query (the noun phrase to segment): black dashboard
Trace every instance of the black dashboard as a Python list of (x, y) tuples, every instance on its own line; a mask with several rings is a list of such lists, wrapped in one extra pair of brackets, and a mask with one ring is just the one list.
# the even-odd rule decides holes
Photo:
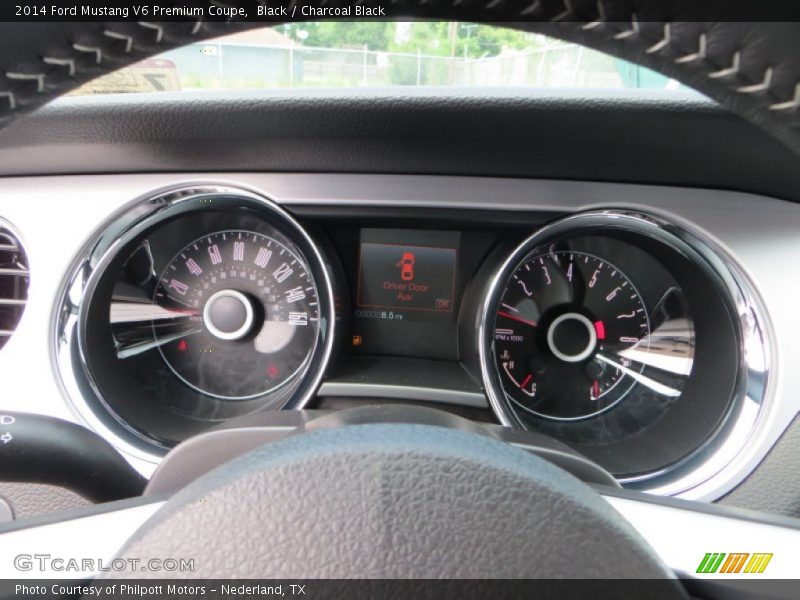
[[(181, 439), (281, 405), (325, 412), (377, 402), (432, 405), (476, 421), (543, 432), (596, 459), (628, 487), (714, 501), (734, 489), (735, 502), (758, 509), (769, 499), (780, 512), (795, 511), (790, 489), (765, 497), (763, 480), (747, 479), (763, 460), (781, 470), (795, 459), (792, 449), (769, 455), (798, 412), (787, 390), (798, 384), (787, 351), (800, 324), (794, 316), (788, 258), (796, 248), (796, 206), (768, 195), (793, 199), (797, 174), (791, 152), (750, 125), (702, 99), (574, 93), (561, 97), (494, 92), (465, 97), (411, 91), (403, 97), (350, 93), (331, 98), (309, 92), (298, 97), (206, 94), (189, 104), (166, 95), (155, 98), (68, 98), (31, 115), (24, 129), (13, 124), (2, 131), (4, 169), (29, 176), (2, 179), (1, 213), (25, 235), (35, 293), (7, 350), (0, 357), (13, 407), (80, 420), (109, 440), (144, 473), (151, 473), (166, 451)], [(273, 365), (287, 380), (231, 400), (164, 361), (159, 350), (120, 360), (116, 344), (132, 331), (111, 331), (109, 306), (96, 305), (89, 327), (77, 327), (89, 312), (87, 284), (99, 284), (110, 306), (118, 282), (137, 246), (113, 245), (124, 223), (144, 216), (137, 208), (169, 188), (211, 183), (273, 199), (308, 237), (310, 246), (265, 213), (187, 220), (185, 225), (137, 229), (138, 243), (150, 240), (155, 275), (194, 258), (204, 275), (211, 272), (196, 256), (177, 257), (200, 239), (229, 232), (257, 235), (244, 252), (261, 250), (255, 242), (269, 238), (298, 255), (314, 273), (317, 295), (326, 290), (320, 268), (330, 281), (334, 334), (313, 346), (316, 351), (330, 342), (330, 358)], [(652, 365), (625, 378), (603, 374), (596, 380), (569, 370), (555, 380), (576, 382), (570, 399), (582, 398), (590, 408), (564, 413), (560, 395), (543, 398), (554, 386), (549, 378), (511, 370), (516, 387), (486, 342), (512, 328), (482, 320), (494, 281), (498, 298), (507, 277), (552, 253), (549, 273), (565, 277), (570, 260), (582, 252), (592, 264), (614, 267), (638, 292), (653, 332), (661, 298), (668, 315), (682, 315), (685, 326), (678, 342), (669, 338), (678, 372), (651, 378)], [(554, 222), (604, 210), (641, 216), (661, 233), (572, 228), (565, 237), (542, 237)], [(506, 347), (517, 369), (552, 349), (546, 337), (516, 322)], [(125, 362), (146, 361), (125, 376), (110, 395), (102, 376)], [(431, 280), (435, 293), (383, 288), (404, 286), (403, 271)], [(83, 352), (77, 334), (95, 329), (103, 352)], [(136, 125), (114, 118), (123, 105), (137, 116)], [(651, 391), (649, 379), (679, 393), (677, 397)], [(564, 323), (586, 336), (593, 334), (579, 318)], [(525, 407), (534, 382), (543, 405)], [(224, 239), (225, 259), (233, 258), (236, 239)], [(95, 166), (96, 175), (76, 175), (87, 159)], [(388, 263), (380, 257), (394, 247), (405, 249)], [(507, 152), (487, 152), (499, 135)], [(23, 378), (32, 368), (56, 377)], [(45, 357), (35, 340), (48, 339), (51, 350)], [(100, 259), (113, 246), (115, 262), (109, 266)], [(52, 218), (43, 223), (35, 206), (46, 207)], [(34, 147), (43, 160), (22, 162)], [(62, 253), (48, 252), (53, 239), (61, 240)], [(625, 407), (649, 406), (648, 410), (625, 415)], [(634, 303), (610, 317), (635, 312), (639, 307)], [(345, 135), (360, 118), (360, 136)], [(207, 363), (228, 377), (223, 361)], [(224, 131), (212, 125), (228, 115)], [(468, 127), (476, 118), (492, 126)], [(309, 264), (316, 251), (323, 267)], [(325, 368), (308, 376), (307, 365)], [(593, 395), (610, 406), (594, 406)], [(47, 404), (52, 396), (69, 402)], [(638, 337), (628, 330), (615, 337)]]
[[(0, 437), (10, 469), (6, 480), (48, 503), (63, 490), (91, 502), (126, 498), (117, 504), (1, 528), (14, 552), (23, 543), (110, 556), (172, 545), (180, 554), (204, 556), (199, 578), (225, 572), (275, 575), (297, 557), (303, 574), (312, 565), (395, 575), (419, 564), (422, 573), (512, 575), (635, 571), (651, 549), (657, 574), (681, 578), (691, 596), (726, 597), (739, 586), (703, 581), (705, 575), (789, 573), (798, 522), (764, 514), (799, 515), (800, 479), (797, 463), (800, 420), (796, 260), (800, 248), (795, 124), (800, 90), (784, 60), (792, 30), (750, 23), (650, 22), (640, 9), (608, 24), (602, 3), (587, 13), (568, 4), (552, 18), (565, 33), (670, 76), (669, 93), (425, 89), (417, 50), (417, 90), (218, 92), (65, 99), (28, 116), (46, 100), (131, 59), (209, 37), (218, 25), (197, 20), (188, 33), (177, 23), (46, 25), (54, 41), (12, 36), (0, 120), (0, 367), (4, 400)], [(732, 114), (699, 96), (671, 89), (687, 84), (712, 95)], [(638, 560), (609, 562), (608, 548)], [(362, 81), (366, 89), (369, 46), (363, 46)], [(19, 516), (17, 499), (8, 502), (7, 519)], [(302, 540), (302, 552), (272, 541)], [(295, 45), (289, 47), (290, 80), (295, 74)], [(213, 52), (222, 83), (221, 43)], [(706, 502), (757, 509), (748, 514)]]

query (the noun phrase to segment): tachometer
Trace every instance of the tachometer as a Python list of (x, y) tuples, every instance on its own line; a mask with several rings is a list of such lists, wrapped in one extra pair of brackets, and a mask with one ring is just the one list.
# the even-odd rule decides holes
[(625, 274), (609, 262), (587, 253), (574, 251), (554, 251), (532, 256), (516, 268), (503, 294), (494, 321), (495, 359), (506, 396), (521, 408), (543, 417), (564, 420), (581, 419), (597, 414), (615, 405), (629, 392), (644, 365), (635, 366), (625, 354), (634, 351), (646, 351), (649, 343), (650, 325), (642, 297)]
[(153, 301), (171, 318), (154, 320), (153, 329), (162, 357), (171, 370), (186, 384), (204, 393), (224, 399), (247, 399), (268, 393), (289, 380), (307, 361), (315, 342), (319, 320), (317, 290), (302, 259), (280, 242), (265, 235), (249, 231), (233, 230), (208, 234), (186, 246), (170, 261), (159, 279)]

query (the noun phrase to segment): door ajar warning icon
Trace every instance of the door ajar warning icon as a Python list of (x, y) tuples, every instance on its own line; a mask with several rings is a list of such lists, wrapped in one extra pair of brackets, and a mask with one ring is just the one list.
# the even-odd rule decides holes
[(413, 252), (404, 252), (400, 261), (395, 264), (400, 269), (401, 279), (404, 281), (412, 281), (414, 277), (414, 273), (415, 257)]
[(704, 557), (697, 568), (696, 572), (706, 574), (718, 573), (733, 574), (743, 573), (758, 574), (763, 573), (773, 556), (773, 553), (732, 553), (728, 554), (724, 553), (706, 553)]

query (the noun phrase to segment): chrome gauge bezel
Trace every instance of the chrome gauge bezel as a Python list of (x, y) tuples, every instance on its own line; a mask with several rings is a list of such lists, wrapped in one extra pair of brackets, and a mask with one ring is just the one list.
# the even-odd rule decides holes
[(739, 361), (734, 390), (724, 423), (707, 441), (676, 463), (633, 477), (619, 477), (623, 484), (663, 495), (681, 494), (709, 480), (745, 454), (759, 423), (767, 411), (773, 386), (770, 374), (770, 353), (771, 325), (755, 287), (733, 257), (707, 237), (655, 215), (630, 210), (602, 209), (573, 214), (542, 227), (516, 247), (491, 277), (485, 289), (478, 318), (477, 341), (482, 382), (493, 411), (504, 426), (515, 427), (523, 426), (505, 396), (493, 355), (493, 334), (494, 314), (509, 277), (527, 257), (546, 248), (552, 242), (573, 235), (585, 235), (593, 228), (615, 229), (657, 240), (671, 249), (703, 262), (703, 268), (715, 278), (715, 282), (725, 293), (736, 322)]
[(317, 342), (301, 373), (294, 376), (297, 385), (289, 399), (274, 408), (301, 409), (313, 398), (322, 380), (332, 353), (335, 321), (333, 288), (326, 262), (316, 244), (301, 225), (286, 211), (262, 193), (236, 186), (212, 182), (199, 182), (166, 187), (141, 196), (119, 210), (98, 227), (74, 259), (60, 287), (53, 316), (51, 348), (56, 374), (70, 404), (81, 420), (120, 450), (133, 457), (152, 463), (158, 463), (168, 449), (129, 425), (116, 414), (103, 394), (92, 369), (85, 337), (85, 321), (93, 292), (109, 267), (132, 242), (170, 220), (194, 213), (201, 214), (213, 204), (216, 210), (242, 211), (269, 221), (300, 248), (317, 285), (320, 315)]

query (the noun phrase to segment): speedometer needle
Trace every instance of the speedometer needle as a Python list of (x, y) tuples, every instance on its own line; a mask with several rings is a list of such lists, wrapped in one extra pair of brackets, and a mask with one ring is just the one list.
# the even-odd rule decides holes
[(516, 321), (521, 323), (535, 328), (539, 325), (534, 321), (528, 320), (511, 314), (503, 311), (497, 311), (498, 316), (504, 317), (511, 320)]
[(132, 357), (176, 340), (202, 331), (202, 323), (198, 321), (199, 311), (191, 308), (164, 307), (151, 302), (133, 302), (111, 301), (109, 317), (118, 358), (123, 359)]

